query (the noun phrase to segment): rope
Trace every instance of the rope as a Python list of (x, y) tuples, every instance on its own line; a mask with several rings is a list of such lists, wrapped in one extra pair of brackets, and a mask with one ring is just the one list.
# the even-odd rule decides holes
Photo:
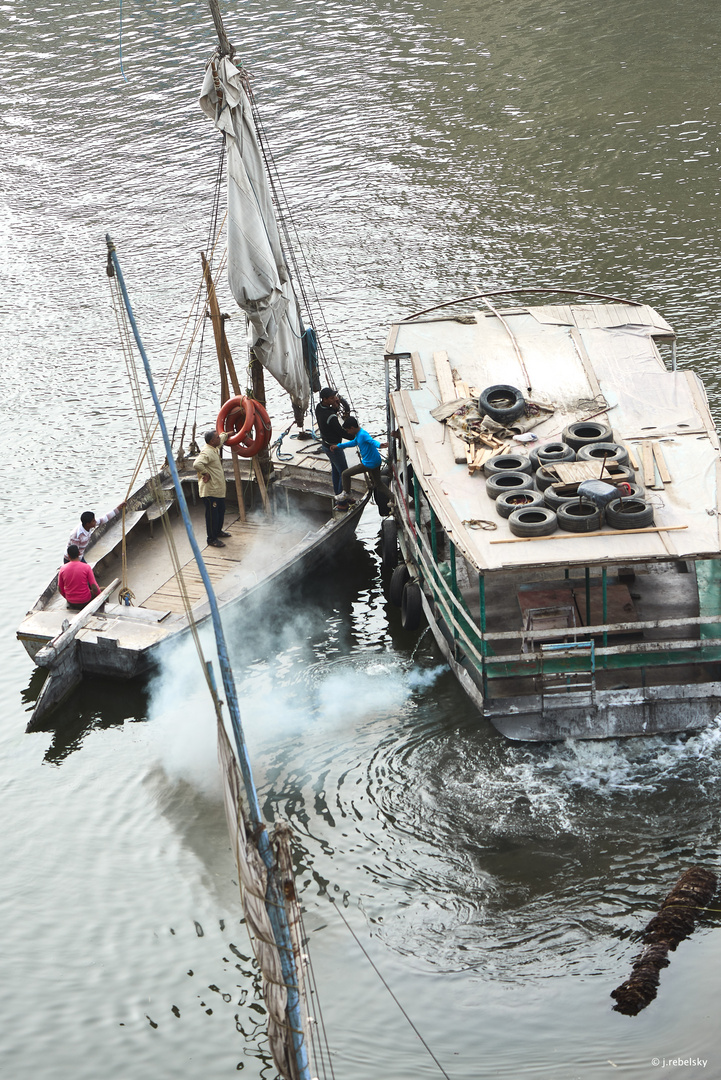
[(123, 69), (122, 48), (122, 0), (119, 0), (119, 56), (120, 70), (124, 80), (127, 84), (128, 80)]
[[(165, 509), (168, 497), (162, 487), (160, 470), (157, 465), (151, 440), (157, 427), (157, 422), (152, 431), (146, 412), (140, 386), (140, 380), (130, 339), (130, 329), (116, 276), (109, 274), (113, 306), (120, 333), (121, 346), (131, 387), (131, 391), (143, 445), (140, 462), (147, 457), (152, 474), (148, 482), (155, 504), (162, 508), (161, 520), (173, 570), (190, 630), (211, 695), (215, 697), (213, 684), (205, 660), (175, 541)], [(122, 576), (120, 597), (135, 598), (127, 584), (127, 564), (125, 514), (124, 509), (122, 520)], [(139, 464), (128, 492), (132, 491), (139, 469)]]
[[(325, 1077), (329, 1076), (335, 1080), (335, 1075), (331, 1057), (329, 1040), (320, 1001), (319, 990), (310, 952), (305, 952), (303, 958), (307, 971), (306, 977), (309, 984), (309, 993), (307, 997), (313, 1001), (314, 1016), (308, 1015), (311, 1049), (314, 1060), (314, 1071), (316, 1075), (321, 1074)], [(309, 936), (304, 923), (302, 906), (296, 900), (297, 916), (301, 931), (303, 942), (307, 944)], [(307, 1010), (310, 1002), (306, 1000)]]
[(330, 902), (339, 915), (358, 946), (363, 953), (381, 982), (392, 998), (395, 1003), (437, 1067), (446, 1080), (450, 1080), (448, 1075), (403, 1007), (393, 992), (369, 954), (355, 933), (333, 897), (328, 897)]
[(130, 606), (135, 598), (135, 594), (130, 589), (127, 584), (127, 560), (126, 529), (125, 520), (127, 507), (123, 506), (122, 513), (122, 532), (121, 555), (121, 587), (118, 594), (119, 600), (127, 606)]

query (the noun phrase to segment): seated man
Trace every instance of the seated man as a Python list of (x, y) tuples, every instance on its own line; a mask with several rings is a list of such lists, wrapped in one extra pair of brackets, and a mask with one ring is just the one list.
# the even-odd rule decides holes
[(376, 496), (379, 512), (383, 515), (388, 512), (388, 500), (392, 500), (392, 493), (382, 480), (380, 473), (382, 461), (379, 449), (386, 447), (387, 443), (378, 443), (368, 432), (361, 428), (356, 418), (350, 415), (343, 426), (351, 437), (349, 441), (332, 446), (330, 450), (345, 449), (353, 446), (357, 447), (361, 462), (360, 465), (345, 469), (342, 474), (343, 493), (335, 498), (338, 509), (347, 509), (348, 504), (356, 501), (350, 496), (352, 476), (365, 471)]
[(75, 544), (70, 544), (67, 550), (67, 561), (61, 568), (58, 574), (58, 590), (66, 600), (68, 609), (80, 610), (85, 607), (91, 599), (99, 594), (100, 590), (90, 566), (81, 560), (79, 547)]
[[(87, 511), (81, 514), (80, 524), (70, 536), (68, 544), (77, 546), (79, 550), (79, 558), (84, 561), (85, 551), (89, 543), (93, 530), (118, 516), (126, 503), (122, 502), (117, 507), (97, 520), (93, 512)], [(67, 563), (67, 554), (63, 560)]]

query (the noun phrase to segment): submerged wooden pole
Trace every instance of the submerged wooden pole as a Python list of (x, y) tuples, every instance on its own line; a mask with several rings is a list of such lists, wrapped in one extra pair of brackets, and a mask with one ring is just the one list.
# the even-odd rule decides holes
[(686, 871), (676, 883), (661, 905), (659, 912), (648, 924), (642, 934), (643, 950), (634, 960), (630, 977), (609, 995), (617, 1001), (613, 1009), (625, 1015), (636, 1015), (656, 998), (661, 969), (669, 965), (668, 952), (674, 951), (680, 942), (691, 934), (700, 912), (707, 907), (716, 892), (718, 878), (710, 871), (698, 865)]

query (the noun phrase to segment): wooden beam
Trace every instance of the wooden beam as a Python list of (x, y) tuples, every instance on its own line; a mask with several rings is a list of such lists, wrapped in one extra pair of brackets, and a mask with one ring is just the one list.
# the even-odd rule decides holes
[(527, 542), (544, 540), (575, 539), (600, 536), (609, 537), (643, 533), (658, 533), (688, 529), (687, 525), (680, 526), (652, 527), (607, 531), (595, 531), (584, 533), (574, 533), (566, 532), (534, 537), (514, 537), (489, 540), (490, 544)]
[(414, 382), (414, 389), (420, 388), (421, 383), (426, 383), (426, 376), (419, 352), (411, 352), (411, 364)]
[(411, 398), (407, 390), (402, 389), (399, 391), (404, 409), (409, 420), (414, 424), (418, 424), (419, 420), (417, 415)]
[[(447, 352), (443, 351), (434, 352), (433, 356), (441, 399), (442, 403), (456, 400), (458, 396)], [(447, 426), (455, 463), (466, 463), (465, 443)]]
[(652, 445), (650, 441), (646, 439), (641, 444), (641, 450), (644, 486), (648, 488), (653, 488), (655, 484), (655, 473), (653, 451)]
[(672, 479), (667, 467), (663, 451), (659, 443), (653, 442), (653, 452), (657, 469), (661, 480), (663, 484), (671, 483)]
[(120, 583), (120, 579), (116, 578), (93, 599), (73, 617), (66, 629), (46, 644), (35, 656), (35, 662), (38, 666), (47, 667), (52, 667), (64, 649), (71, 643), (78, 633), (109, 597), (110, 595)]

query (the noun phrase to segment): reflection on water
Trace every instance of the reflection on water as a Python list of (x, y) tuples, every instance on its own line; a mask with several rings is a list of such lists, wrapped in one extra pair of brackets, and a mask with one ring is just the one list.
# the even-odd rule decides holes
[[(126, 722), (146, 720), (148, 709), (148, 690), (144, 680), (131, 680), (116, 686), (100, 678), (87, 677), (60, 708), (33, 726), (33, 732), (50, 732), (53, 738), (45, 753), (44, 762), (58, 766), (70, 755), (81, 748), (87, 738), (92, 732), (122, 725)], [(28, 686), (22, 693), (22, 702), (28, 705), (27, 714), (31, 713), (44, 683), (46, 670), (38, 668), (33, 671)]]

